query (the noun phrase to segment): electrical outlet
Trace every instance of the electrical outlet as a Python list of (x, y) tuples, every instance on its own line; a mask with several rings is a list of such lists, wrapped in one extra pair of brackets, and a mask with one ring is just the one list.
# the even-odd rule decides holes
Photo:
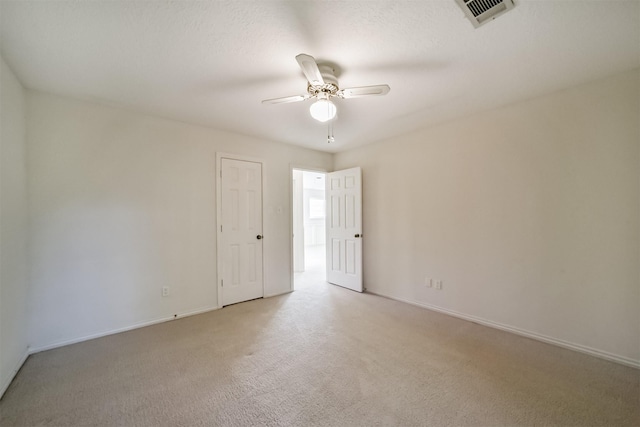
[(436, 280), (435, 283), (435, 287), (437, 290), (441, 290), (443, 285), (443, 281), (441, 280)]
[(432, 279), (428, 277), (425, 277), (425, 283), (424, 283), (426, 287), (432, 287), (433, 283), (432, 284)]
[(169, 296), (169, 288), (168, 286), (164, 286), (163, 288), (162, 286), (162, 296), (165, 297)]

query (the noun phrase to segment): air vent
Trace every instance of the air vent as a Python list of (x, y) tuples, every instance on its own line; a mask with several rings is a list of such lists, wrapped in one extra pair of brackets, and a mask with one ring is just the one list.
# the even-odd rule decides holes
[(515, 6), (513, 0), (455, 0), (463, 10), (468, 18), (476, 28), (494, 19), (505, 12), (511, 9)]

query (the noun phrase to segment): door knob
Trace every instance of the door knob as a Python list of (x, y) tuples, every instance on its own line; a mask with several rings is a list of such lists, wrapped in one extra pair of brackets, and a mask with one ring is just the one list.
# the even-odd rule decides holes
[(259, 240), (263, 238), (263, 236), (261, 235), (257, 235), (256, 239), (257, 238)]
[(358, 238), (360, 237), (360, 234), (354, 234), (356, 235), (353, 237)]

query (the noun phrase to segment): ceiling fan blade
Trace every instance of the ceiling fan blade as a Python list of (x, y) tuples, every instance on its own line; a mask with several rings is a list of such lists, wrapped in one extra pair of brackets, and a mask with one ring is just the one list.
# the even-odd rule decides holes
[(319, 86), (324, 85), (324, 81), (317, 64), (315, 60), (312, 56), (305, 54), (300, 54), (295, 57), (300, 66), (305, 76), (309, 82), (313, 86)]
[(303, 101), (309, 98), (311, 96), (307, 94), (308, 95), (300, 95), (284, 97), (264, 100), (261, 102), (264, 104), (274, 104), (289, 103)]
[(339, 91), (338, 95), (345, 99), (354, 98), (365, 96), (380, 95), (386, 95), (390, 91), (390, 87), (387, 85), (376, 85), (372, 86), (366, 86), (362, 87), (346, 88)]

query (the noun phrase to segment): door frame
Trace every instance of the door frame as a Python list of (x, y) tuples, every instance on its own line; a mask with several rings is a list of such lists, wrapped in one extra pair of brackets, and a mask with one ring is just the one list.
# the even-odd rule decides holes
[(326, 174), (330, 172), (325, 168), (309, 166), (294, 164), (290, 164), (289, 177), (289, 208), (290, 206), (289, 215), (290, 243), (290, 292), (294, 291), (295, 276), (294, 267), (294, 235), (293, 220), (293, 169), (305, 172), (318, 172)]
[[(217, 305), (218, 309), (223, 308), (222, 282), (223, 276), (222, 267), (222, 234), (221, 230), (222, 214), (222, 191), (221, 187), (222, 159), (224, 158), (234, 160), (259, 163), (261, 164), (261, 182), (262, 202), (260, 207), (261, 213), (263, 235), (267, 235), (264, 229), (264, 205), (265, 171), (266, 166), (263, 159), (251, 156), (221, 152), (216, 152), (215, 182), (216, 184), (216, 271), (217, 293)], [(265, 275), (264, 254), (264, 242), (263, 240), (262, 261), (262, 280), (263, 296), (264, 298), (266, 279)]]

